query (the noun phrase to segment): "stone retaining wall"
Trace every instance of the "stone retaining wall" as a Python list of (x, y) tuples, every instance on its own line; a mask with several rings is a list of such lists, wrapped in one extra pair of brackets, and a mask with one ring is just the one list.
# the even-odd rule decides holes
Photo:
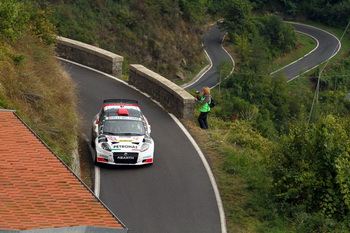
[[(130, 72), (129, 83), (152, 97), (152, 98), (161, 103), (164, 108), (177, 117), (186, 119), (193, 120), (194, 116), (194, 108), (195, 102), (194, 97), (182, 88), (165, 78), (141, 65), (130, 65)], [(56, 51), (59, 57), (79, 63), (96, 69), (106, 73), (111, 74), (117, 78), (121, 78), (122, 70), (123, 57), (118, 55), (96, 47), (77, 41), (62, 37), (59, 36)]]
[(160, 75), (152, 71), (141, 65), (133, 64), (135, 65), (130, 65), (130, 70), (129, 83), (134, 86), (150, 95), (152, 98), (161, 103), (162, 106), (172, 113), (177, 117), (186, 119), (193, 120), (194, 116), (194, 111), (195, 101), (194, 97), (182, 88)]
[(56, 51), (59, 57), (79, 63), (112, 75), (118, 78), (121, 78), (122, 72), (123, 57), (105, 50), (74, 40), (62, 37), (58, 37), (58, 43), (56, 49)]

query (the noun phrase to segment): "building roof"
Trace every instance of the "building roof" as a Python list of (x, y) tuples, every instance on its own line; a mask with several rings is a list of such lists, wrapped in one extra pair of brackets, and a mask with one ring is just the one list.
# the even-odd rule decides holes
[(90, 226), (95, 227), (108, 228), (110, 232), (127, 232), (126, 228), (116, 217), (68, 167), (61, 161), (13, 111), (5, 110), (0, 110), (0, 195), (0, 229), (21, 231), (25, 230), (59, 228)]

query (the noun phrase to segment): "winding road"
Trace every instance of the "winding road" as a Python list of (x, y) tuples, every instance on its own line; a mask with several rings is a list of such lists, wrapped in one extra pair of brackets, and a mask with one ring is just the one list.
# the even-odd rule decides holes
[[(180, 122), (147, 97), (127, 84), (95, 71), (69, 63), (63, 64), (77, 85), (79, 97), (79, 110), (82, 120), (82, 133), (90, 136), (92, 119), (102, 106), (103, 99), (116, 98), (128, 98), (138, 100), (141, 108), (147, 117), (152, 128), (152, 136), (155, 142), (155, 153), (154, 164), (150, 166), (127, 167), (101, 166), (100, 171), (100, 190), (99, 197), (128, 228), (130, 233), (177, 233), (181, 232), (196, 233), (220, 233), (224, 227), (221, 219), (216, 196), (207, 169), (199, 152), (181, 127)], [(88, 141), (85, 146), (90, 146)]]
[(337, 54), (341, 47), (341, 44), (337, 37), (330, 33), (324, 30), (311, 26), (303, 24), (295, 23), (291, 23), (297, 32), (304, 34), (313, 38), (316, 42), (316, 47), (309, 53), (303, 57), (292, 63), (272, 73), (272, 75), (282, 71), (285, 75), (288, 81), (290, 81), (298, 77), (302, 74), (307, 72), (325, 62), (330, 59)]
[(191, 90), (191, 89), (200, 90), (205, 86), (212, 88), (216, 86), (220, 80), (219, 79), (219, 75), (217, 72), (217, 66), (221, 63), (225, 61), (232, 62), (230, 63), (235, 64), (232, 58), (226, 50), (222, 46), (222, 42), (224, 37), (226, 33), (222, 31), (221, 32), (219, 28), (216, 24), (211, 26), (204, 36), (203, 41), (203, 45), (208, 59), (210, 63), (208, 69), (204, 72), (193, 82), (191, 82), (182, 86), (184, 89)]
[[(326, 31), (315, 27), (299, 23), (289, 22), (297, 32), (304, 34), (314, 39), (317, 45), (312, 51), (296, 61), (270, 74), (274, 75), (279, 72), (283, 72), (289, 82), (302, 74), (316, 67), (334, 56), (340, 50), (341, 44), (337, 37)], [(204, 47), (210, 62), (210, 66), (200, 77), (200, 78), (193, 82), (182, 87), (188, 90), (192, 89), (199, 90), (204, 86), (208, 86), (211, 88), (215, 87), (219, 81), (219, 75), (217, 71), (217, 65), (225, 61), (228, 61), (234, 63), (227, 51), (221, 46), (225, 32), (222, 32), (217, 25), (213, 25), (204, 36)]]
[[(152, 126), (152, 136), (155, 142), (155, 160), (153, 166), (131, 167), (120, 167), (102, 166), (96, 170), (100, 175), (98, 196), (108, 207), (128, 228), (130, 233), (226, 233), (225, 217), (223, 216), (221, 203), (213, 183), (213, 178), (203, 155), (199, 148), (178, 120), (155, 103), (148, 97), (126, 83), (107, 75), (85, 67), (66, 61), (61, 61), (77, 85), (79, 101), (79, 111), (83, 125), (81, 130), (84, 135), (90, 135), (91, 121), (100, 108), (104, 99), (113, 98), (124, 98), (137, 99), (141, 108)], [(291, 79), (309, 67), (313, 67), (314, 60), (325, 61), (331, 57), (339, 44), (333, 45), (337, 41), (330, 34), (305, 26), (296, 26), (297, 30), (310, 35), (319, 41), (318, 48), (309, 54), (310, 58), (300, 60), (281, 70)], [(221, 42), (224, 34), (213, 26), (205, 37), (205, 48), (212, 64), (209, 70), (196, 82), (185, 88), (198, 89), (205, 85), (214, 87), (218, 80), (215, 68), (223, 60), (231, 60), (230, 56), (222, 49)], [(330, 47), (329, 50), (318, 50), (323, 47)], [(85, 147), (89, 146), (88, 140)]]

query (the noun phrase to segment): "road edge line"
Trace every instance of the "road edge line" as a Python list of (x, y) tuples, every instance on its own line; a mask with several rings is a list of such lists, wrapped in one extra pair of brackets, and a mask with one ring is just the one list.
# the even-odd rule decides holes
[[(188, 131), (179, 120), (176, 116), (166, 111), (168, 114), (185, 134), (197, 152), (206, 170), (214, 192), (219, 212), (220, 217), (221, 233), (227, 233), (226, 223), (226, 219), (222, 201), (218, 187), (214, 176), (209, 165), (209, 164), (200, 148)], [(140, 93), (151, 99), (155, 103), (163, 109), (166, 110), (161, 104), (150, 97), (151, 96), (144, 92), (124, 81), (113, 76), (103, 72), (87, 66), (65, 59), (57, 57), (60, 60), (85, 68), (89, 69), (118, 81), (136, 90)], [(99, 198), (100, 194), (100, 168), (95, 165), (95, 172), (94, 191), (95, 195)], [(91, 146), (89, 146), (89, 147), (91, 151)]]
[(214, 176), (211, 170), (211, 168), (208, 162), (200, 148), (196, 142), (188, 131), (178, 119), (177, 117), (170, 113), (168, 113), (175, 122), (179, 127), (185, 134), (194, 147), (198, 154), (206, 170), (210, 180), (215, 195), (218, 208), (220, 217), (221, 228), (221, 232), (223, 233), (227, 233), (226, 223), (226, 219), (224, 210), (223, 205), (218, 187)]

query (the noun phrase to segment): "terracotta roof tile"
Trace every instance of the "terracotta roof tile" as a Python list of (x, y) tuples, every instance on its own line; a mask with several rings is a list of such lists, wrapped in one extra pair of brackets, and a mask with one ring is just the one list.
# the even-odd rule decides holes
[(15, 230), (26, 230), (50, 228), (78, 226), (88, 226), (112, 228), (125, 228), (122, 224), (67, 167), (55, 156), (17, 116), (13, 111), (0, 111), (0, 157), (1, 161), (0, 166), (0, 229)]

